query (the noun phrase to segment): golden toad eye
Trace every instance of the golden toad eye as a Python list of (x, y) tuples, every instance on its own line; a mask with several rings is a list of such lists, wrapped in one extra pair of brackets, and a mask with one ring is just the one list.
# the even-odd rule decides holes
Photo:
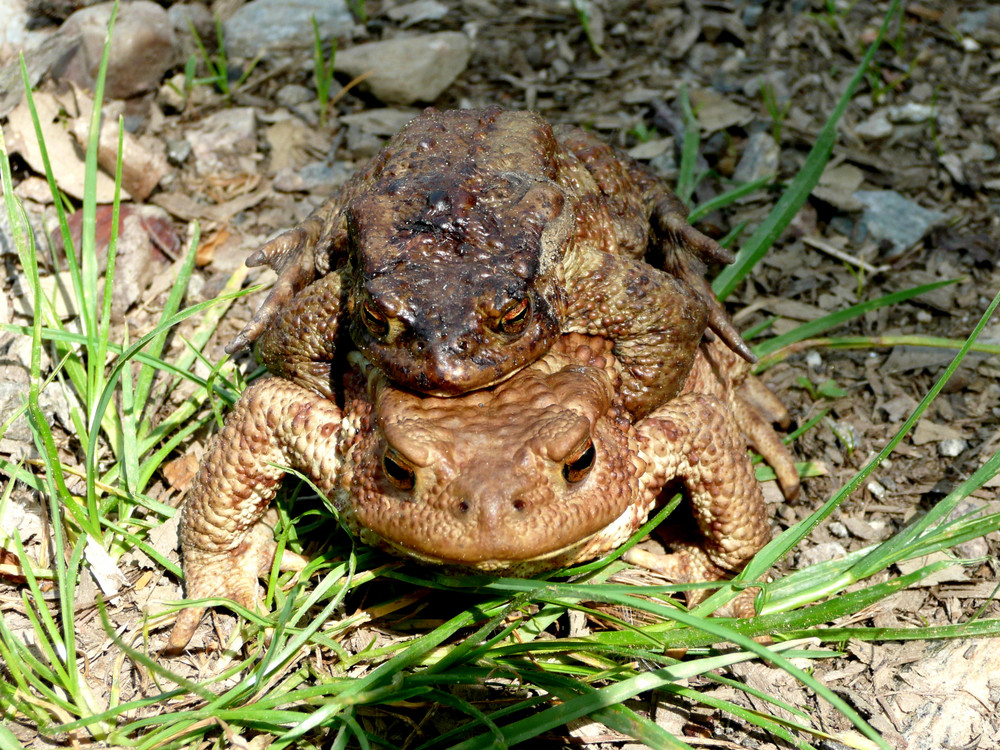
[(374, 338), (380, 339), (385, 337), (389, 330), (389, 325), (384, 315), (375, 308), (374, 304), (370, 301), (366, 301), (362, 306), (361, 315), (363, 323)]
[(398, 489), (404, 491), (409, 491), (414, 487), (415, 481), (415, 475), (412, 469), (407, 466), (392, 450), (387, 450), (383, 456), (382, 464), (386, 475), (390, 482)]
[(589, 439), (581, 448), (565, 460), (562, 472), (565, 480), (570, 483), (576, 483), (584, 479), (593, 467), (596, 456), (595, 448), (592, 440)]
[(525, 297), (524, 299), (515, 301), (508, 305), (503, 312), (500, 321), (500, 328), (504, 333), (511, 334), (518, 334), (524, 331), (529, 320), (531, 307), (529, 298)]

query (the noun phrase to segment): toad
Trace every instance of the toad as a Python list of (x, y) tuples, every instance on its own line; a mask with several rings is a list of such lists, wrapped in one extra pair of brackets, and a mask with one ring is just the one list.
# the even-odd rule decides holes
[[(753, 357), (703, 279), (703, 261), (730, 262), (731, 254), (687, 223), (685, 206), (653, 172), (579, 129), (551, 126), (534, 113), (490, 110), (426, 111), (408, 124), (332, 198), (302, 223), (264, 245), (248, 259), (248, 265), (269, 265), (281, 276), (254, 318), (227, 349), (233, 353), (257, 340), (257, 354), (270, 371), (329, 396), (337, 330), (344, 316), (356, 346), (395, 382), (426, 394), (454, 395), (495, 384), (545, 353), (562, 332), (579, 332), (611, 338), (622, 367), (621, 399), (632, 416), (639, 417), (680, 392), (707, 324), (747, 360)], [(650, 252), (665, 259), (663, 271), (642, 260)]]
[[(775, 468), (787, 496), (795, 495), (799, 482), (791, 457), (768, 422), (785, 414), (780, 402), (718, 340), (701, 348), (681, 394), (633, 425), (623, 407), (620, 387), (622, 367), (606, 340), (574, 334), (563, 336), (545, 356), (498, 386), (447, 399), (403, 390), (356, 352), (345, 380), (344, 407), (287, 379), (267, 376), (248, 387), (207, 452), (182, 513), (181, 536), (188, 597), (228, 597), (250, 608), (260, 605), (257, 579), (271, 568), (275, 547), (270, 528), (261, 520), (288, 466), (306, 473), (339, 509), (342, 522), (365, 541), (426, 563), (466, 570), (528, 575), (596, 557), (621, 545), (644, 522), (666, 482), (677, 479), (688, 493), (701, 538), (670, 555), (654, 555), (653, 567), (677, 581), (716, 580), (740, 570), (770, 537), (764, 502), (740, 432), (742, 428)], [(180, 611), (167, 650), (175, 652), (187, 644), (205, 608), (193, 607)], [(294, 556), (281, 561), (285, 567), (300, 567), (302, 559)]]

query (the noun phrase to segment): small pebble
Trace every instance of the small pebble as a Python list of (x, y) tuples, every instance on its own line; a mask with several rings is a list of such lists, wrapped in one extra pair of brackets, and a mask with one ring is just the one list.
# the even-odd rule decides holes
[(938, 443), (937, 448), (939, 455), (946, 457), (958, 457), (967, 447), (967, 442), (961, 438), (949, 438)]
[(839, 538), (846, 538), (849, 533), (845, 525), (839, 521), (834, 521), (830, 523), (828, 528), (831, 534)]
[(839, 542), (826, 542), (802, 551), (796, 556), (796, 567), (800, 569), (808, 567), (831, 560), (845, 557), (847, 553), (845, 548)]

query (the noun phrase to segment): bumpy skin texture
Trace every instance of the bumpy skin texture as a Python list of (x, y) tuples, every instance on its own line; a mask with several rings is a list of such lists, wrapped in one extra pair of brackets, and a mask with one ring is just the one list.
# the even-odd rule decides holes
[[(264, 378), (248, 388), (209, 449), (182, 514), (181, 536), (188, 597), (227, 596), (248, 607), (257, 605), (257, 577), (268, 568), (275, 550), (268, 526), (259, 523), (283, 473), (271, 463), (304, 471), (334, 501), (347, 525), (365, 541), (422, 561), (470, 570), (531, 574), (595, 557), (619, 546), (643, 523), (666, 482), (678, 479), (689, 492), (699, 536), (673, 555), (655, 556), (653, 567), (679, 581), (714, 580), (741, 569), (770, 536), (763, 500), (739, 430), (766, 419), (744, 395), (765, 388), (739, 367), (732, 369), (732, 355), (718, 341), (703, 347), (680, 395), (633, 425), (621, 404), (619, 364), (607, 340), (574, 334), (563, 336), (543, 358), (495, 387), (452, 398), (425, 396), (393, 386), (384, 374), (358, 354), (346, 379), (343, 413), (329, 400), (284, 378)], [(170, 638), (169, 651), (185, 647), (204, 609), (182, 610)], [(783, 474), (795, 473), (791, 457), (772, 430), (770, 439), (759, 441), (766, 458)]]
[[(251, 322), (228, 348), (233, 352), (257, 339), (259, 356), (270, 370), (325, 395), (330, 392), (330, 367), (337, 326), (345, 314), (354, 343), (395, 382), (427, 394), (454, 395), (494, 384), (545, 353), (562, 332), (579, 332), (609, 337), (623, 366), (621, 394), (625, 408), (636, 418), (680, 392), (707, 323), (744, 357), (753, 358), (704, 282), (702, 260), (729, 261), (729, 253), (686, 223), (684, 205), (645, 168), (580, 130), (553, 128), (533, 113), (492, 110), (426, 111), (407, 126), (335, 196), (300, 225), (266, 244), (247, 261), (250, 265), (268, 264), (280, 274), (278, 283)], [(667, 270), (659, 270), (641, 260), (652, 247), (663, 253)]]

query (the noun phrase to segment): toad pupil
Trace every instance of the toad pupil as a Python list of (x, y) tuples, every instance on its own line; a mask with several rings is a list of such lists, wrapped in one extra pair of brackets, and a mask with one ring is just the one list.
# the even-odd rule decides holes
[(574, 483), (578, 482), (585, 478), (593, 466), (596, 455), (595, 447), (592, 440), (588, 440), (587, 446), (578, 456), (566, 462), (563, 467), (563, 474), (564, 478), (567, 482)]
[(377, 338), (383, 338), (388, 332), (389, 326), (385, 318), (377, 311), (374, 308), (370, 302), (366, 302), (362, 307), (362, 312), (364, 323), (372, 335)]
[(530, 307), (529, 298), (513, 302), (504, 312), (500, 322), (500, 326), (503, 332), (510, 334), (520, 334), (525, 328), (529, 318)]

